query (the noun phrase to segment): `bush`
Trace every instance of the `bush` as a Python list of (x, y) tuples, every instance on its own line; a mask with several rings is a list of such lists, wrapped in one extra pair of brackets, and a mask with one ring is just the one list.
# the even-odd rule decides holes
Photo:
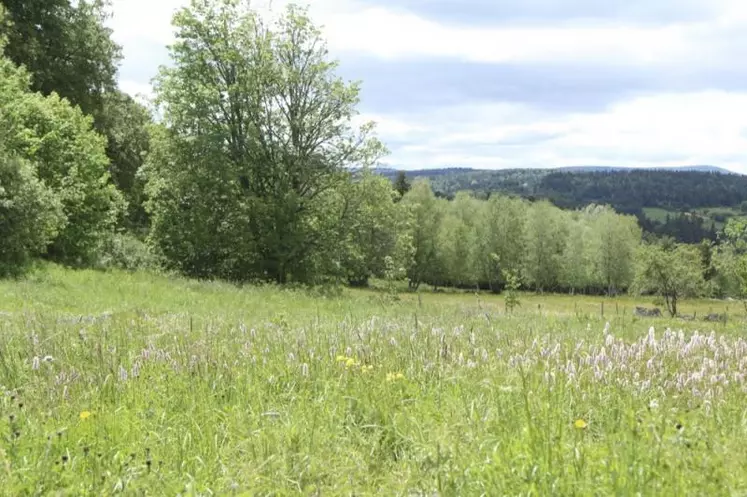
[(59, 198), (36, 177), (34, 167), (27, 162), (11, 156), (0, 149), (0, 241), (0, 277), (20, 276), (28, 269), (33, 257), (43, 253), (49, 244), (64, 226), (64, 216)]
[(156, 270), (160, 268), (160, 261), (147, 244), (130, 234), (114, 234), (107, 238), (102, 247), (99, 262), (100, 268), (119, 269), (130, 271), (143, 270)]

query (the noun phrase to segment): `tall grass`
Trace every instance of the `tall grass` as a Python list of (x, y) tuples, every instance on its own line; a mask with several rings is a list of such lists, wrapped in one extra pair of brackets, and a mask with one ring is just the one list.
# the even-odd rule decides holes
[[(507, 316), (499, 295), (406, 295), (398, 302), (375, 292), (345, 291), (338, 298), (272, 287), (239, 287), (143, 274), (72, 272), (50, 267), (24, 281), (0, 283), (0, 494), (7, 495), (468, 495), (737, 495), (747, 493), (747, 455), (742, 442), (747, 425), (744, 376), (747, 372), (747, 343), (740, 336), (743, 316), (733, 315), (727, 324), (633, 319), (633, 299), (607, 300), (602, 318), (600, 299), (522, 296), (522, 306)], [(691, 302), (693, 310), (723, 312), (728, 303)]]

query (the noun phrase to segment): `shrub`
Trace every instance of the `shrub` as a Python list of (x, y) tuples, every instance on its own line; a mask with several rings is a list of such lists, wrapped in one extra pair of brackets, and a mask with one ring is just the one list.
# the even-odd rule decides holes
[(25, 272), (34, 257), (44, 252), (49, 244), (64, 226), (64, 216), (59, 198), (36, 177), (34, 169), (29, 163), (0, 150), (0, 241), (0, 277), (19, 276)]
[(130, 234), (112, 234), (103, 244), (99, 261), (99, 266), (103, 268), (115, 268), (129, 271), (144, 270), (156, 270), (160, 268), (160, 263), (159, 258), (155, 255), (147, 244)]

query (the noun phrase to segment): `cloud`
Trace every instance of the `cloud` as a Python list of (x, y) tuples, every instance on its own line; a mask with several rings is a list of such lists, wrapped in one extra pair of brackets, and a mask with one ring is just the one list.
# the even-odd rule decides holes
[(607, 0), (603, 1), (597, 0), (462, 0), (363, 0), (364, 5), (381, 7), (412, 13), (427, 19), (447, 24), (481, 25), (485, 24), (538, 23), (555, 23), (582, 20), (610, 20), (651, 24), (655, 25), (676, 21), (695, 21), (712, 15), (717, 12), (717, 2), (707, 2), (700, 0)]
[[(387, 160), (388, 164), (407, 168), (461, 166), (484, 168), (596, 165), (638, 166), (655, 165), (716, 164), (740, 171), (747, 146), (747, 93), (709, 92), (658, 94), (622, 102), (603, 112), (555, 115), (549, 114), (541, 115), (519, 105), (455, 106), (413, 116), (410, 137), (412, 145), (400, 147)], [(397, 128), (379, 127), (383, 140), (408, 128), (408, 121), (398, 121)]]
[[(747, 156), (745, 99), (747, 88), (747, 6), (740, 0), (409, 0), (316, 0), (307, 3), (314, 22), (321, 25), (332, 56), (341, 60), (340, 74), (347, 79), (363, 80), (361, 111), (378, 122), (380, 134), (393, 153), (387, 162), (407, 167), (465, 166), (484, 167), (528, 167), (590, 164), (642, 165), (707, 163), (739, 169)], [(128, 91), (144, 93), (159, 64), (168, 62), (166, 46), (172, 39), (171, 14), (189, 0), (114, 0), (113, 26), (116, 40), (124, 46), (126, 59), (120, 72), (122, 85)], [(281, 11), (288, 0), (272, 0), (272, 11)], [(252, 0), (265, 13), (270, 0)]]

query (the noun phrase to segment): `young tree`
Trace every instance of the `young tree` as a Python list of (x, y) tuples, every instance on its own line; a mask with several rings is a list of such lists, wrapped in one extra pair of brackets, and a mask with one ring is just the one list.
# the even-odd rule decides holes
[(476, 235), (475, 226), (480, 201), (476, 200), (468, 192), (459, 192), (453, 201), (447, 205), (437, 238), (439, 265), (443, 270), (442, 274), (447, 283), (454, 285), (475, 285), (478, 279), (475, 262), (476, 250)]
[(438, 254), (438, 235), (442, 221), (441, 204), (434, 194), (427, 180), (419, 180), (414, 183), (411, 190), (405, 195), (399, 205), (406, 211), (411, 220), (410, 224), (413, 255), (407, 271), (409, 285), (412, 290), (417, 290), (423, 281), (438, 282), (441, 278)]
[(639, 248), (637, 256), (637, 265), (634, 286), (638, 293), (644, 293), (648, 292), (663, 296), (666, 302), (668, 312), (673, 317), (677, 316), (679, 300), (687, 298), (696, 297), (702, 294), (704, 286), (704, 281), (701, 266), (701, 257), (697, 247), (685, 244), (661, 243), (644, 245)]
[(475, 264), (479, 279), (488, 283), (491, 289), (497, 290), (501, 284), (505, 282), (504, 274), (510, 273), (519, 277), (524, 265), (525, 251), (525, 235), (526, 215), (528, 203), (522, 200), (499, 195), (491, 195), (490, 199), (482, 204), (477, 214), (476, 229), (476, 248)]
[(338, 244), (339, 220), (332, 217), (342, 215), (340, 190), (349, 180), (344, 171), (347, 166), (371, 165), (385, 150), (372, 136), (372, 123), (355, 130), (351, 124), (359, 98), (358, 84), (347, 84), (334, 74), (336, 63), (327, 60), (327, 51), (319, 32), (303, 11), (291, 5), (271, 28), (245, 3), (232, 0), (194, 0), (175, 15), (176, 41), (170, 48), (172, 65), (162, 68), (155, 88), (165, 127), (153, 134), (152, 151), (144, 171), (148, 179), (149, 210), (152, 216), (151, 242), (160, 249), (172, 266), (194, 275), (218, 276), (232, 279), (265, 278), (279, 282), (315, 280), (317, 264)]
[[(351, 184), (345, 195), (344, 212), (344, 233), (338, 246), (341, 251), (341, 265), (346, 277), (352, 284), (365, 285), (372, 276), (383, 277), (387, 270), (396, 272), (407, 264), (408, 240), (404, 235), (406, 219), (402, 210), (397, 208), (395, 201), (399, 196), (387, 178), (365, 170), (359, 179)], [(391, 267), (387, 267), (387, 259), (389, 259)]]
[(561, 280), (562, 285), (567, 288), (573, 293), (589, 286), (591, 274), (590, 268), (589, 239), (589, 233), (590, 229), (586, 223), (586, 219), (577, 213), (575, 217), (569, 221), (568, 228), (568, 234), (562, 257)]
[(532, 205), (528, 214), (525, 234), (526, 246), (526, 254), (525, 263), (527, 279), (538, 291), (550, 290), (557, 285), (560, 279), (562, 263), (562, 254), (566, 245), (567, 229), (565, 213), (545, 200)]
[(396, 179), (394, 183), (394, 188), (399, 194), (401, 199), (411, 188), (411, 184), (408, 179), (406, 173), (403, 171), (399, 171)]
[(616, 214), (610, 207), (592, 207), (589, 211), (591, 218), (591, 232), (592, 260), (596, 277), (601, 284), (606, 288), (608, 295), (612, 295), (615, 290), (626, 288), (631, 284), (634, 277), (634, 257), (635, 251), (641, 241), (642, 233), (635, 217)]

